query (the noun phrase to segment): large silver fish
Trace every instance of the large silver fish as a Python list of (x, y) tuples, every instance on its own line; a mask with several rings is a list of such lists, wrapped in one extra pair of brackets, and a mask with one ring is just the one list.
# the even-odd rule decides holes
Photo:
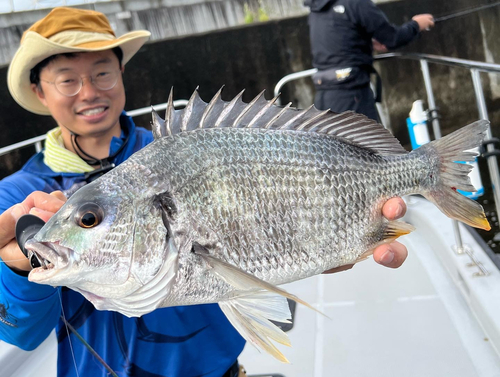
[(480, 121), (408, 153), (386, 129), (363, 116), (350, 112), (339, 114), (314, 109), (300, 110), (276, 106), (261, 95), (248, 104), (241, 101), (241, 93), (230, 102), (223, 101), (218, 92), (208, 105), (195, 93), (184, 110), (174, 110), (171, 96), (164, 121), (154, 113), (153, 129), (155, 141), (104, 176), (77, 191), (26, 246), (49, 265), (31, 271), (28, 278), (33, 282), (68, 287), (82, 293), (97, 309), (118, 311), (128, 316), (140, 316), (161, 307), (217, 302), (233, 325), (248, 340), (282, 360), (286, 360), (270, 340), (288, 344), (287, 335), (267, 319), (285, 322), (290, 315), (285, 297), (293, 297), (275, 286), (311, 276), (335, 267), (355, 263), (367, 257), (377, 245), (410, 232), (413, 226), (399, 221), (389, 222), (381, 216), (381, 207), (388, 198), (415, 193), (423, 194), (449, 216), (479, 228), (490, 229), (481, 205), (460, 194), (456, 190), (474, 191), (467, 176), (472, 166), (453, 161), (472, 161), (476, 154), (470, 150), (477, 147), (484, 137), (489, 123)]

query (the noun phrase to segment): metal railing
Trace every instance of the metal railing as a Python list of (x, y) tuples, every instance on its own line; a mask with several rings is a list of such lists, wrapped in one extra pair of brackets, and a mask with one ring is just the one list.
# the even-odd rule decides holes
[[(40, 152), (42, 149), (42, 142), (46, 139), (46, 135), (43, 135), (32, 138), (1, 148), (0, 149), (0, 156), (7, 154), (16, 150), (22, 148), (34, 145), (37, 152)], [(132, 110), (125, 113), (132, 117), (148, 114), (152, 111), (151, 107), (152, 106)], [(188, 102), (188, 100), (183, 99), (173, 101), (174, 107), (178, 107), (185, 106)], [(161, 103), (163, 104), (153, 105), (152, 107), (157, 111), (165, 110), (169, 103)]]
[[(500, 65), (462, 59), (426, 54), (398, 53), (377, 54), (374, 58), (376, 61), (380, 61), (390, 59), (403, 59), (419, 61), (423, 76), (429, 109), (434, 110), (436, 109), (435, 99), (432, 87), (431, 77), (428, 64), (430, 63), (463, 68), (470, 71), (474, 89), (479, 117), (480, 119), (489, 120), (484, 94), (480, 77), (480, 72), (496, 73), (500, 73)], [(496, 210), (498, 215), (500, 215), (500, 176), (497, 159), (495, 155), (490, 154), (487, 158), (488, 167), (492, 185)], [(287, 83), (298, 79), (313, 76), (317, 71), (317, 69), (310, 69), (286, 75), (278, 82), (274, 89), (274, 95), (277, 96), (280, 92), (282, 87)], [(457, 221), (453, 221), (456, 243), (456, 251), (460, 254), (470, 254), (466, 246), (463, 245)], [(435, 137), (437, 139), (441, 138), (441, 131), (438, 117), (432, 116), (432, 125)], [(475, 275), (482, 276), (489, 274), (481, 264), (475, 263), (480, 271)], [(488, 127), (486, 137), (487, 141), (492, 139), (491, 127)], [(487, 152), (493, 152), (495, 146), (488, 142), (487, 147)]]
[[(500, 73), (500, 65), (454, 58), (425, 54), (388, 53), (378, 55), (373, 58), (378, 61), (396, 58), (419, 61), (423, 76), (427, 97), (428, 107), (433, 110), (436, 109), (435, 99), (432, 88), (432, 83), (428, 63), (444, 65), (455, 67), (461, 67), (470, 71), (475, 93), (477, 106), (480, 119), (488, 120), (488, 114), (482, 86), (480, 78), (479, 72)], [(493, 189), (496, 211), (500, 216), (500, 175), (498, 167), (497, 157), (491, 153), (487, 158), (489, 172)], [(290, 74), (282, 78), (276, 85), (274, 89), (274, 96), (276, 97), (286, 83), (302, 78), (310, 77), (316, 73), (318, 69), (311, 69)], [(47, 137), (44, 135), (20, 142), (6, 147), (0, 148), (0, 156), (17, 149), (32, 145), (34, 144), (38, 152), (42, 149), (41, 142)], [(455, 232), (456, 246), (457, 253), (462, 254), (468, 254), (467, 249), (462, 243), (458, 222), (453, 222)], [(441, 131), (438, 117), (432, 117), (432, 125), (435, 137), (437, 139), (441, 138)], [(151, 107), (146, 107), (126, 112), (131, 117), (147, 114), (151, 111)], [(173, 105), (177, 107), (185, 105), (188, 101), (186, 100), (176, 100)], [(153, 106), (157, 111), (166, 109), (167, 103)], [(480, 270), (479, 275), (487, 275), (488, 273), (481, 265), (477, 264)], [(492, 139), (491, 129), (489, 126), (486, 136), (488, 140)], [(493, 144), (488, 144), (487, 147), (488, 152), (493, 152), (494, 148)], [(280, 103), (278, 98), (277, 103)]]

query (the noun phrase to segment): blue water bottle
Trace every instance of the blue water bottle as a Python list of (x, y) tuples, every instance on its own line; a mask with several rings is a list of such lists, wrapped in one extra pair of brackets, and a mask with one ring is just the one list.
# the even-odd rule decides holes
[(412, 149), (415, 149), (429, 142), (430, 139), (427, 127), (427, 117), (425, 112), (423, 108), (423, 100), (418, 100), (413, 103), (412, 108), (407, 119), (407, 125), (410, 137)]

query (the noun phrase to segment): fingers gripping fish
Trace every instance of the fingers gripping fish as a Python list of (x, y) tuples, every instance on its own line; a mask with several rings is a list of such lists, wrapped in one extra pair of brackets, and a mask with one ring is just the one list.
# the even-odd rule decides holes
[(479, 121), (408, 153), (386, 129), (363, 116), (350, 112), (338, 114), (313, 108), (302, 110), (274, 105), (274, 100), (266, 101), (262, 93), (247, 105), (241, 99), (242, 92), (230, 102), (222, 101), (219, 91), (207, 105), (195, 92), (184, 110), (174, 110), (171, 93), (164, 121), (154, 111), (152, 125), (155, 141), (100, 178), (77, 191), (26, 247), (49, 262), (48, 266), (32, 270), (28, 278), (34, 282), (56, 286), (63, 285), (80, 292), (100, 310), (114, 310), (129, 316), (140, 316), (161, 307), (218, 302), (227, 317), (244, 338), (285, 362), (272, 340), (289, 345), (288, 337), (269, 320), (285, 322), (291, 317), (285, 297), (298, 299), (275, 286), (308, 277), (339, 266), (355, 263), (367, 257), (377, 245), (413, 231), (413, 226), (402, 222), (385, 220), (380, 213), (383, 203), (391, 197), (417, 193), (431, 200), (448, 216), (478, 228), (490, 229), (481, 205), (460, 194), (456, 190), (475, 191), (468, 177), (471, 166), (453, 161), (473, 161), (476, 154), (470, 151), (484, 140), (488, 122)]

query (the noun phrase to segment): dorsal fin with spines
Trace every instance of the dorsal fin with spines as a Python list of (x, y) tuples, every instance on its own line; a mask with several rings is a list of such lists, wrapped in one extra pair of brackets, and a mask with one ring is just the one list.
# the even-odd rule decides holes
[(303, 110), (299, 110), (295, 116), (282, 125), (279, 129), (288, 129), (294, 124), (304, 117), (312, 108), (313, 110), (314, 105), (310, 105), (309, 107)]
[(185, 108), (184, 109), (181, 114), (181, 126), (180, 131), (185, 133), (188, 129), (188, 123), (191, 117), (196, 100), (197, 96), (199, 98), (198, 90), (198, 86), (193, 93)]
[(239, 114), (236, 118), (232, 126), (236, 128), (239, 124), (243, 118), (264, 94), (265, 90), (263, 90), (249, 103), (245, 106), (245, 107)]
[(407, 153), (396, 138), (380, 124), (362, 115), (350, 111), (339, 114), (329, 111), (321, 111), (311, 106), (307, 109), (301, 110), (291, 107), (290, 103), (284, 107), (275, 105), (278, 96), (269, 101), (264, 98), (264, 91), (260, 93), (248, 104), (241, 101), (243, 90), (229, 102), (222, 100), (221, 95), (222, 87), (208, 104), (201, 100), (197, 88), (184, 109), (174, 111), (172, 90), (170, 94), (164, 123), (154, 111), (152, 126), (155, 138), (197, 130), (213, 128), (254, 128), (272, 130), (306, 132), (330, 136), (381, 155), (402, 154)]
[(165, 124), (166, 136), (169, 136), (173, 134), (173, 130), (174, 112), (175, 111), (173, 103), (173, 89), (172, 87), (169, 95), (168, 102), (165, 114)]
[(201, 119), (199, 123), (198, 128), (204, 128), (204, 124), (205, 120), (208, 116), (218, 100), (221, 98), (221, 93), (224, 87), (224, 86), (219, 89), (219, 90), (206, 107), (202, 115)]
[(292, 102), (290, 102), (282, 108), (281, 111), (271, 118), (267, 124), (265, 124), (263, 128), (265, 129), (269, 129), (280, 116), (285, 113), (290, 106), (291, 106)]
[(277, 100), (279, 96), (279, 95), (275, 97), (272, 100), (267, 102), (267, 103), (248, 124), (246, 127), (248, 128), (252, 128), (254, 124), (256, 124), (269, 109), (270, 107), (274, 105), (274, 104)]
[(155, 110), (153, 106), (151, 106), (152, 112), (152, 117), (151, 126), (154, 138), (157, 139), (163, 137), (161, 136), (166, 134), (165, 126), (165, 122), (158, 114)]
[(242, 96), (245, 90), (243, 89), (238, 95), (233, 98), (221, 112), (220, 116), (217, 119), (214, 125), (214, 127), (221, 127), (221, 125), (224, 120), (227, 116), (232, 110), (236, 104), (237, 102)]
[(323, 110), (325, 111), (321, 112), (307, 120), (300, 124), (299, 128), (298, 126), (297, 129), (298, 131), (307, 130), (307, 126), (312, 125), (318, 121), (330, 112), (330, 110)]

